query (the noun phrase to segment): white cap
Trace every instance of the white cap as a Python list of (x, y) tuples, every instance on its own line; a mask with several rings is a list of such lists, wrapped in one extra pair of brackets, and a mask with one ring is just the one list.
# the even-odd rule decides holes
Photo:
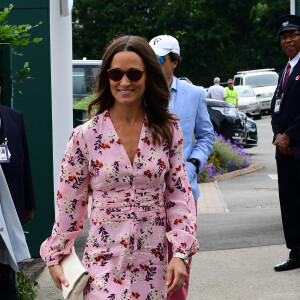
[(180, 48), (177, 39), (169, 35), (159, 35), (161, 36), (154, 37), (149, 43), (149, 44), (153, 49), (157, 56), (164, 56), (171, 52), (180, 55)]

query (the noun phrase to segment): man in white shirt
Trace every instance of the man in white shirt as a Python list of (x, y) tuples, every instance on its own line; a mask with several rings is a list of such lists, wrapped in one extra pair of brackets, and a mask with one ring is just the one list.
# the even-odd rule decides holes
[(212, 86), (208, 89), (207, 98), (209, 98), (221, 100), (225, 100), (226, 97), (224, 87), (220, 86), (220, 79), (221, 78), (218, 77), (214, 78), (214, 85)]

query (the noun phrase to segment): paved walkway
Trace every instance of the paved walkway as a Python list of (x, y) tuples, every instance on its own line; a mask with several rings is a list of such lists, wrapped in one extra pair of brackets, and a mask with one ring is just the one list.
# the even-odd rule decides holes
[(249, 248), (199, 252), (193, 256), (193, 260), (191, 272), (191, 279), (188, 300), (300, 300), (300, 269), (293, 270), (288, 272), (275, 272), (272, 267), (276, 264), (288, 257), (288, 251), (285, 245), (274, 245), (276, 246), (255, 247)]
[(199, 184), (200, 191), (201, 197), (198, 199), (197, 204), (197, 212), (198, 214), (219, 213), (228, 212), (228, 209), (223, 199), (220, 191), (217, 182), (211, 182), (209, 183)]
[[(300, 300), (300, 269), (287, 272), (277, 273), (273, 271), (273, 266), (283, 260), (288, 256), (288, 251), (284, 245), (277, 245), (273, 246), (255, 247), (250, 248), (210, 251), (202, 251), (193, 256), (193, 261), (191, 273), (191, 279), (188, 300)], [(211, 214), (223, 214), (229, 211), (224, 201), (217, 181), (215, 182), (199, 184), (201, 196), (198, 202), (198, 215)], [(58, 300), (63, 299), (60, 291), (55, 288), (52, 282), (47, 268), (43, 268), (45, 264), (39, 259), (33, 259), (27, 263), (26, 273), (39, 282), (40, 289), (36, 300), (44, 300), (49, 299)], [(247, 173), (262, 169), (261, 165), (255, 164), (241, 171)], [(218, 180), (244, 174), (240, 171), (235, 174), (226, 174)]]

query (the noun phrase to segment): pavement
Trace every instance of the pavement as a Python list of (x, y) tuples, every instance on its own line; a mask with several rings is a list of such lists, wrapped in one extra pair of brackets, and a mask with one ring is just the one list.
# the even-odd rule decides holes
[[(281, 239), (281, 244), (277, 245), (270, 245), (254, 247), (207, 251), (204, 244), (193, 258), (188, 300), (300, 300), (300, 269), (293, 270), (288, 272), (274, 272), (273, 266), (285, 260), (288, 256), (288, 250)], [(223, 180), (229, 181), (234, 180), (236, 176), (243, 175), (262, 170), (263, 166), (259, 164), (252, 164), (247, 168), (229, 173), (218, 177), (217, 181), (209, 183), (203, 183), (199, 185), (201, 196), (198, 202), (198, 218), (204, 218), (212, 214), (218, 214), (217, 216), (225, 219), (229, 212), (229, 210), (224, 200), (224, 191), (220, 189), (220, 182)], [(54, 287), (47, 269), (40, 258), (33, 258), (22, 263), (24, 271), (31, 279), (39, 283), (39, 290), (37, 300), (51, 299), (56, 300), (63, 299), (61, 292)], [(83, 252), (84, 244), (87, 234), (87, 225), (82, 234), (76, 239), (75, 246), (78, 255), (81, 256)]]

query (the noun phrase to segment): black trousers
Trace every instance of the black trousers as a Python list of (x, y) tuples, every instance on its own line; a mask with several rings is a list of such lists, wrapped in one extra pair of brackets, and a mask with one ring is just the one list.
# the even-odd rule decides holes
[(0, 263), (0, 299), (11, 300), (15, 300), (17, 299), (16, 292), (16, 285), (15, 272), (9, 265), (5, 265)]
[(279, 194), (283, 227), (286, 244), (287, 248), (291, 250), (290, 257), (296, 257), (300, 259), (300, 159), (296, 159), (289, 155), (284, 156), (276, 159), (278, 176)]

